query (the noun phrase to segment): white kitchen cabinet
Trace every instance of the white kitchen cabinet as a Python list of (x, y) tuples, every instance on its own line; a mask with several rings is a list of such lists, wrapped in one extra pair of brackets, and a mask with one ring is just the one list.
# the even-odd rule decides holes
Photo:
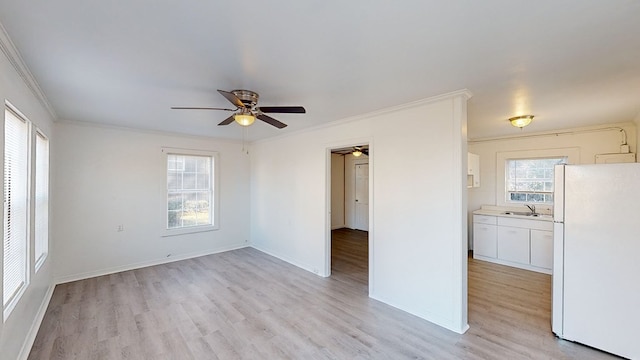
[(552, 274), (553, 252), (553, 223), (549, 221), (538, 220), (504, 215), (495, 216), (479, 214), (473, 214), (473, 258), (548, 274)]
[(474, 243), (474, 258), (480, 256), (495, 258), (497, 257), (497, 226), (480, 223), (473, 223)]
[(497, 219), (495, 216), (477, 215), (473, 215), (473, 254), (474, 258), (484, 259), (485, 258), (497, 258)]
[(503, 260), (525, 264), (529, 264), (530, 249), (529, 238), (529, 229), (516, 227), (499, 226), (497, 232), (498, 258)]
[(547, 269), (552, 269), (553, 259), (553, 231), (533, 230), (530, 230), (530, 265)]

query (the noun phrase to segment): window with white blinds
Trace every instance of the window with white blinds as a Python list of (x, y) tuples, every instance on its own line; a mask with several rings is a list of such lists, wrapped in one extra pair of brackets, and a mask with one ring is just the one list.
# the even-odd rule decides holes
[(46, 258), (48, 251), (48, 231), (49, 183), (49, 142), (46, 136), (39, 131), (36, 131), (35, 140), (35, 219), (35, 266), (36, 272), (40, 267)]
[(29, 201), (28, 197), (29, 185), (29, 122), (11, 109), (5, 108), (4, 139), (4, 202), (3, 273), (3, 313), (5, 319), (26, 287), (28, 280), (28, 211)]

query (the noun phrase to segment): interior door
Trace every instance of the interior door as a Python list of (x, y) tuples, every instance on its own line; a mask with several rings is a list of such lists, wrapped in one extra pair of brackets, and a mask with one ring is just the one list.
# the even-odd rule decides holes
[(369, 164), (355, 164), (355, 221), (355, 229), (368, 231), (369, 223)]

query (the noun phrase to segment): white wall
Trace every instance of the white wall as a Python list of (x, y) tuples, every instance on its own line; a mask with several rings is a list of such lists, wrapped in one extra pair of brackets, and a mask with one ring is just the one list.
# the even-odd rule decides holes
[[(32, 254), (30, 267), (31, 271), (30, 282), (23, 296), (6, 321), (0, 323), (0, 354), (2, 359), (14, 359), (23, 358), (28, 353), (53, 290), (52, 273), (52, 263), (55, 255), (51, 251), (51, 244), (50, 251), (45, 262), (36, 274), (33, 269), (33, 256)], [(0, 89), (0, 99), (4, 108), (4, 101), (7, 100), (16, 107), (31, 121), (33, 125), (39, 128), (49, 137), (50, 145), (54, 145), (57, 141), (52, 133), (53, 123), (53, 118), (36, 95), (37, 91), (33, 91), (27, 85), (22, 76), (28, 77), (29, 75), (16, 58), (10, 42), (0, 26)], [(2, 117), (3, 121), (0, 125), (0, 158), (4, 158), (4, 109), (2, 109)], [(55, 222), (55, 214), (50, 213), (50, 222)], [(0, 276), (2, 273), (2, 256), (0, 256)], [(50, 203), (54, 202), (53, 195), (50, 190)], [(34, 241), (32, 237), (30, 247), (33, 248)], [(2, 285), (0, 280), (0, 295)], [(13, 60), (15, 67), (9, 59)], [(21, 74), (17, 73), (20, 68)]]
[[(55, 275), (57, 281), (67, 281), (236, 248), (248, 245), (249, 235), (249, 158), (241, 150), (240, 142), (218, 141), (211, 139), (152, 133), (59, 122), (56, 126), (57, 146), (53, 150), (54, 164), (53, 175), (56, 185), (53, 191), (57, 194), (56, 219), (53, 229), (56, 255)], [(168, 237), (161, 237), (165, 224), (164, 206), (165, 196), (164, 182), (166, 177), (164, 160), (161, 154), (161, 147), (171, 147), (219, 152), (220, 210), (220, 229), (215, 231)], [(123, 225), (125, 231), (117, 232), (118, 225)]]
[(345, 156), (338, 154), (331, 154), (331, 228), (336, 229), (345, 227)]
[(466, 123), (466, 91), (371, 114), (292, 135), (254, 143), (251, 164), (251, 238), (253, 246), (309, 270), (324, 275), (329, 273), (327, 260), (330, 222), (328, 207), (328, 149), (358, 143), (370, 143), (370, 296), (457, 332), (463, 332), (467, 329), (466, 305)]

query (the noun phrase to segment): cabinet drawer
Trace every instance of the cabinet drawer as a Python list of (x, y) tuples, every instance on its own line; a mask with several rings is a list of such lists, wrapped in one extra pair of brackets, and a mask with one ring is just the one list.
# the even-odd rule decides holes
[(517, 218), (503, 217), (499, 217), (497, 224), (501, 226), (517, 227), (530, 229), (545, 230), (551, 231), (553, 228), (553, 222), (549, 221), (539, 220), (533, 220)]
[(497, 219), (495, 216), (479, 215), (473, 215), (473, 222), (476, 223), (485, 224), (496, 225), (497, 223)]

